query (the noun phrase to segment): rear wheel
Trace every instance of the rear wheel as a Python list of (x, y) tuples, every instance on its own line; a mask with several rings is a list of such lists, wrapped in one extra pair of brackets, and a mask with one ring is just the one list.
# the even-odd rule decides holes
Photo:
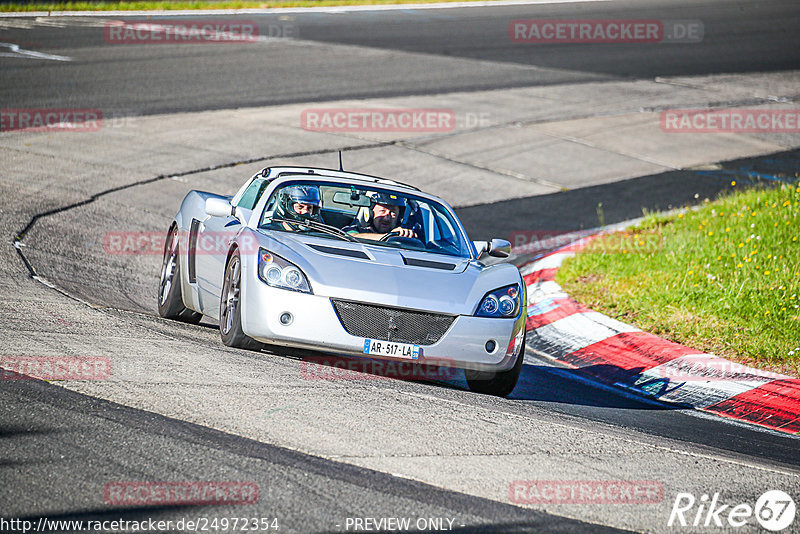
[(181, 280), (177, 228), (173, 225), (168, 234), (165, 245), (159, 286), (158, 301), (158, 310), (161, 317), (197, 324), (201, 320), (202, 314), (186, 308), (182, 299)]
[(241, 260), (238, 250), (234, 250), (227, 263), (220, 302), (219, 324), (222, 341), (227, 346), (251, 350), (259, 350), (262, 344), (244, 334), (241, 324)]
[(510, 369), (506, 371), (494, 373), (489, 373), (473, 371), (465, 371), (465, 377), (470, 390), (474, 392), (504, 397), (508, 396), (514, 389), (519, 378), (524, 358), (526, 334), (524, 334), (520, 351), (514, 366)]

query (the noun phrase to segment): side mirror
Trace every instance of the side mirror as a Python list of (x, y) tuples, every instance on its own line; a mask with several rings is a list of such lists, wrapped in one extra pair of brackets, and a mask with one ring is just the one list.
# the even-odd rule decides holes
[(205, 213), (211, 216), (218, 217), (227, 217), (232, 215), (233, 208), (228, 200), (221, 198), (214, 197), (206, 199), (205, 205)]
[(511, 245), (509, 241), (501, 239), (493, 239), (490, 241), (473, 241), (473, 245), (475, 246), (479, 259), (483, 254), (487, 254), (490, 256), (501, 258), (507, 258), (511, 253)]
[(509, 241), (502, 239), (495, 239), (490, 240), (487, 252), (491, 256), (501, 258), (507, 258), (511, 253), (511, 245)]

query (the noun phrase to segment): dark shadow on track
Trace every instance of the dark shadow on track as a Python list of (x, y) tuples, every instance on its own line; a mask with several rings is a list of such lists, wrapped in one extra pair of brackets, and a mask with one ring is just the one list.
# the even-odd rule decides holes
[[(37, 428), (13, 424), (2, 423), (0, 426), (0, 439), (4, 439), (13, 438), (19, 436), (46, 435), (55, 434), (61, 432), (61, 430), (54, 428), (48, 428), (42, 425)], [(6, 374), (10, 374), (8, 370), (3, 370), (2, 373)]]
[[(603, 364), (588, 366), (579, 370), (541, 365), (524, 364), (516, 387), (510, 396), (511, 399), (594, 407), (642, 410), (674, 410), (688, 407), (677, 404), (668, 404), (624, 394), (602, 388), (595, 377), (600, 376), (621, 383), (633, 383), (644, 369), (624, 369), (613, 365)], [(302, 360), (300, 371), (306, 379), (350, 382), (354, 383), (375, 380), (394, 380), (422, 382), (432, 387), (467, 390), (462, 370), (451, 367), (428, 364), (420, 364), (405, 360), (391, 361), (297, 350), (281, 350), (276, 356)], [(587, 381), (598, 383), (587, 387)]]
[(596, 381), (595, 376), (611, 377), (617, 376), (620, 383), (633, 382), (643, 369), (624, 369), (610, 364), (599, 364), (586, 367), (579, 370), (539, 365), (524, 364), (519, 381), (510, 398), (514, 399), (608, 408), (617, 408), (643, 410), (675, 410), (687, 407), (676, 404), (667, 404), (643, 399), (639, 400), (631, 395), (623, 395), (600, 389), (599, 385), (587, 387), (586, 381)]
[[(800, 65), (800, 35), (796, 30), (800, 20), (800, 6), (793, 0), (775, 0), (771, 2), (740, 2), (733, 0), (716, 0), (709, 2), (672, 2), (661, 0), (643, 2), (620, 2), (595, 4), (531, 5), (425, 11), (349, 13), (347, 17), (321, 17), (310, 14), (296, 17), (302, 39), (478, 60), (512, 63), (587, 74), (598, 74), (629, 78), (650, 79), (661, 76), (697, 75), (779, 71), (795, 69)], [(514, 41), (509, 33), (512, 20), (543, 19), (567, 22), (586, 19), (659, 20), (665, 22), (664, 41), (638, 43), (600, 42), (566, 43), (554, 38), (548, 42), (528, 43)], [(679, 39), (691, 26), (698, 39)], [(683, 23), (671, 30), (669, 20), (681, 19)]]
[(736, 188), (751, 186), (768, 186), (783, 182), (797, 182), (796, 172), (800, 165), (800, 150), (790, 150), (763, 157), (738, 159), (719, 164), (717, 169), (709, 170), (687, 170), (671, 171), (612, 183), (545, 195), (522, 198), (455, 209), (472, 239), (483, 240), (498, 237), (511, 240), (516, 232), (563, 232), (593, 228), (641, 217), (643, 214), (702, 203), (707, 198), (712, 199), (733, 189), (731, 182), (736, 181)]
[[(62, 520), (169, 520), (223, 517), (278, 517), (281, 532), (312, 532), (321, 528), (341, 531), (345, 517), (450, 517), (458, 520), (454, 526), (469, 529), (464, 532), (615, 532), (619, 530), (435, 487), (418, 481), (318, 457), (77, 393), (39, 380), (11, 380), (0, 382), (0, 418), (22, 417), (31, 431), (8, 439), (0, 451), (4, 455), (12, 452), (21, 459), (0, 467), (0, 493), (5, 515), (20, 517), (38, 524), (39, 518)], [(109, 482), (132, 481), (153, 482), (166, 481), (244, 481), (258, 485), (259, 499), (254, 504), (195, 506), (155, 499), (118, 506), (104, 503), (104, 485)], [(48, 462), (46, 476), (37, 478), (15, 464), (23, 458)], [(61, 431), (57, 436), (47, 435), (54, 425)]]

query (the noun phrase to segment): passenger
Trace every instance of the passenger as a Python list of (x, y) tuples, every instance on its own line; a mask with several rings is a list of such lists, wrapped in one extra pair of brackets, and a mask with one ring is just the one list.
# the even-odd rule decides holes
[(351, 224), (342, 229), (356, 238), (379, 240), (390, 234), (402, 237), (413, 238), (417, 236), (414, 230), (407, 228), (400, 227), (407, 204), (404, 197), (379, 192), (372, 195), (370, 208), (363, 214), (355, 218)]
[[(320, 193), (317, 186), (308, 185), (294, 186), (287, 187), (280, 192), (277, 206), (273, 217), (277, 218), (300, 222), (309, 221), (321, 222), (320, 211), (322, 204)], [(292, 230), (291, 226), (284, 222), (283, 225), (286, 230)]]

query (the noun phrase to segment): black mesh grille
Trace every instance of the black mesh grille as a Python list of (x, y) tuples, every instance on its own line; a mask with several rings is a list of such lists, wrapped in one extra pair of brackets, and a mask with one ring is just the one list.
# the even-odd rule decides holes
[(357, 303), (332, 299), (335, 310), (343, 326), (347, 332), (354, 336), (420, 345), (430, 345), (436, 343), (444, 334), (454, 321), (455, 316), (414, 311), (403, 309)]

